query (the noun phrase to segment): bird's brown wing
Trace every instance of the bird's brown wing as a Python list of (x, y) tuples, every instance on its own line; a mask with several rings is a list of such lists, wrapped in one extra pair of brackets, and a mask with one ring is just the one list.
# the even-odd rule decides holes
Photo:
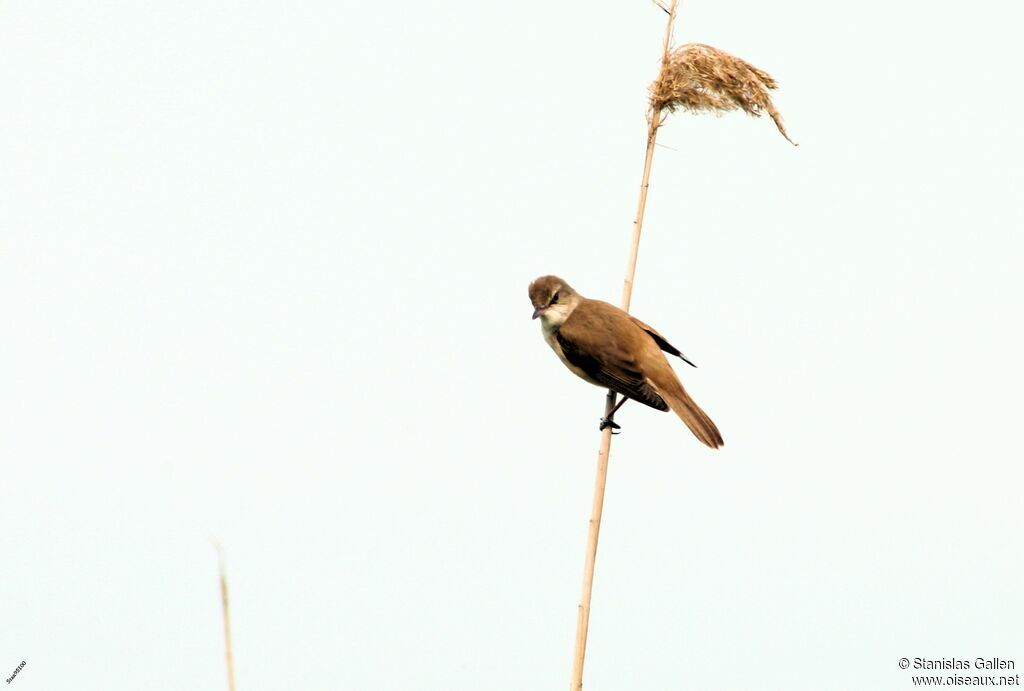
[(672, 355), (678, 356), (684, 361), (694, 367), (697, 366), (685, 356), (674, 346), (670, 343), (655, 329), (644, 322), (630, 315), (630, 319), (639, 327), (647, 333), (658, 345), (662, 350)]
[(647, 383), (634, 355), (642, 351), (630, 340), (645, 338), (644, 334), (630, 322), (627, 314), (608, 304), (588, 300), (576, 308), (555, 334), (558, 344), (569, 363), (583, 371), (593, 380), (627, 397), (659, 410), (669, 411), (668, 403)]

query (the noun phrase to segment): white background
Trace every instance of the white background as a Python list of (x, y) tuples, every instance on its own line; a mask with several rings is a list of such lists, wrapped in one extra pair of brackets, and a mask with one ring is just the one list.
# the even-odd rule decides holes
[[(11, 689), (225, 689), (214, 537), (227, 548), (239, 689), (564, 689), (568, 683), (603, 393), (568, 374), (541, 340), (525, 291), (534, 276), (558, 272), (585, 295), (618, 301), (643, 155), (645, 88), (656, 73), (665, 15), (650, 3), (111, 2), (61, 3), (37, 0), (0, 5), (0, 455), (0, 678), (27, 662)], [(704, 449), (674, 417), (627, 405), (613, 450), (596, 579), (586, 689), (912, 689), (899, 657), (1004, 657), (1024, 667), (1022, 365), (1020, 13), (1011, 2), (687, 2), (683, 4), (676, 42), (699, 40), (740, 55), (778, 78), (777, 103), (799, 148), (790, 147), (766, 118), (673, 116), (660, 134), (633, 308), (701, 366), (678, 371), (727, 439), (721, 452)]]

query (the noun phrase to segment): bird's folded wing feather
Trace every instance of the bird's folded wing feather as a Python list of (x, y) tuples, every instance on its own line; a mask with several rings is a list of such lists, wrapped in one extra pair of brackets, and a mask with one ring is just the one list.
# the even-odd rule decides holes
[[(615, 314), (590, 303), (586, 309), (577, 308), (569, 319), (560, 327), (555, 336), (567, 360), (575, 366), (586, 372), (594, 381), (632, 399), (662, 411), (669, 410), (668, 404), (647, 382), (628, 346), (620, 341), (624, 329), (628, 330), (634, 326), (626, 319), (626, 313)], [(615, 337), (616, 333), (620, 334), (620, 340)]]
[(657, 331), (651, 326), (631, 315), (629, 315), (632, 321), (654, 339), (654, 340), (662, 350), (668, 353), (679, 357), (695, 368), (697, 366), (691, 361)]

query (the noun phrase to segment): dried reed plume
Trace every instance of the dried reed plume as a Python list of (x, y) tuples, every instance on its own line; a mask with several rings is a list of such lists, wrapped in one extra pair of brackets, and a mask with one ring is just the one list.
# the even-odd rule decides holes
[(740, 109), (758, 118), (766, 110), (782, 135), (796, 146), (786, 133), (781, 116), (774, 106), (768, 92), (778, 87), (775, 80), (767, 73), (734, 56), (707, 45), (692, 43), (676, 48), (663, 65), (658, 78), (650, 87), (651, 108), (656, 113), (664, 109), (670, 112), (681, 109), (693, 112), (709, 111), (720, 112)]

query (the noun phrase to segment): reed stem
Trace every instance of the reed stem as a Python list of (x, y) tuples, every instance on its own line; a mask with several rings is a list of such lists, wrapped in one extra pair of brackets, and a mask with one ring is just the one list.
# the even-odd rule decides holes
[[(577, 627), (570, 691), (583, 691), (583, 672), (589, 624), (594, 573), (597, 549), (607, 478), (612, 432), (612, 428), (608, 427), (603, 430), (599, 449), (592, 510), (589, 524), (584, 573), (578, 610)], [(621, 301), (621, 308), (628, 312), (631, 301), (643, 221), (657, 132), (662, 122), (662, 108), (652, 106), (648, 118), (648, 135), (644, 166), (636, 215), (633, 224), (632, 236)], [(667, 64), (674, 22), (676, 16), (677, 0), (671, 0), (663, 42), (662, 69)], [(615, 391), (608, 391), (605, 405), (605, 417), (609, 416), (616, 403)]]
[(218, 554), (219, 575), (225, 643), (225, 652), (229, 691), (235, 691), (235, 681), (230, 622), (230, 615), (228, 591), (224, 555), (222, 548), (218, 542), (216, 546)]

